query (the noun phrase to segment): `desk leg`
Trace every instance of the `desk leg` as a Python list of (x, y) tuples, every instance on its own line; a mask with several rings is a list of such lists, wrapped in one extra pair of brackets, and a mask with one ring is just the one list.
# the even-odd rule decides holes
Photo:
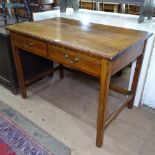
[(133, 104), (135, 96), (138, 83), (138, 81), (141, 69), (143, 59), (143, 55), (142, 55), (137, 58), (137, 59), (135, 71), (134, 75), (131, 89), (131, 93), (133, 94), (133, 98), (132, 99), (128, 104), (128, 108), (131, 109), (133, 108)]
[(60, 78), (64, 78), (64, 68), (62, 64), (59, 64), (59, 76)]
[(21, 93), (23, 98), (27, 98), (26, 88), (25, 85), (23, 73), (21, 61), (19, 53), (20, 52), (18, 48), (14, 47), (13, 50), (14, 48), (14, 55), (16, 66), (17, 73), (19, 82), (20, 90)]
[(104, 132), (105, 118), (106, 105), (108, 96), (110, 80), (111, 76), (111, 63), (107, 60), (102, 60), (101, 67), (100, 85), (99, 104), (98, 109), (98, 114), (97, 127), (96, 144), (97, 147), (102, 147), (103, 143)]

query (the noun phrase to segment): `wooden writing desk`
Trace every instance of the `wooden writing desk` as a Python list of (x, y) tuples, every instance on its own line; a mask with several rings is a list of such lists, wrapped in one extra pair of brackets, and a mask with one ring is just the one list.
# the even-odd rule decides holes
[[(25, 83), (22, 70), (21, 62), (19, 54), (19, 50), (22, 49), (40, 56), (50, 59), (59, 63), (92, 75), (100, 79), (100, 86), (99, 103), (98, 110), (97, 129), (96, 146), (101, 147), (103, 143), (104, 128), (118, 113), (127, 103), (129, 108), (132, 108), (141, 66), (147, 40), (152, 34), (145, 32), (103, 25), (88, 23), (83, 23), (80, 21), (62, 18), (52, 18), (54, 19), (40, 21), (38, 22), (24, 23), (8, 26), (7, 28), (10, 32), (16, 65), (20, 86), (21, 93), (23, 98), (27, 98)], [(115, 86), (111, 86), (112, 89), (122, 94), (126, 97), (124, 102), (120, 105), (114, 108), (112, 112), (107, 113), (107, 100), (110, 84), (110, 80), (112, 75), (116, 73), (136, 59), (137, 59), (137, 64), (135, 72), (131, 91), (126, 90)]]

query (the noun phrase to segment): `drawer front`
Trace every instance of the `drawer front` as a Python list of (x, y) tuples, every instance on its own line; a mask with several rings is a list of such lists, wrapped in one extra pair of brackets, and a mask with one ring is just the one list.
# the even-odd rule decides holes
[(78, 70), (83, 71), (89, 74), (91, 74), (98, 77), (100, 75), (101, 61), (100, 59), (94, 58), (93, 57), (82, 54), (68, 50), (65, 49), (57, 46), (52, 45), (48, 45), (48, 52), (49, 56), (51, 59), (63, 64), (72, 68), (74, 68)]
[(47, 44), (45, 42), (34, 39), (33, 38), (24, 36), (19, 34), (13, 33), (12, 32), (11, 37), (12, 39), (15, 46), (16, 46), (30, 52), (43, 56), (47, 56)]

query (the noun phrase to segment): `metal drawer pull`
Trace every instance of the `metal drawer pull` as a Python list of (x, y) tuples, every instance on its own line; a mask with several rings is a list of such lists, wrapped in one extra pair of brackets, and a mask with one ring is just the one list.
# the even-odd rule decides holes
[(34, 45), (32, 44), (34, 43), (25, 41), (25, 46), (28, 47), (32, 47)]
[(77, 62), (79, 62), (79, 58), (76, 58), (72, 60), (70, 60), (68, 55), (66, 54), (64, 57), (67, 61), (73, 64)]

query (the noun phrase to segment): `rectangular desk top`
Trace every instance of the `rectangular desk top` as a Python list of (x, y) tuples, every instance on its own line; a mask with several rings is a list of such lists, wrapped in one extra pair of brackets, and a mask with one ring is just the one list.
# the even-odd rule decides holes
[(148, 32), (141, 31), (117, 27), (91, 23), (83, 22), (76, 20), (58, 17), (57, 18), (53, 18), (51, 19), (33, 22), (29, 22), (12, 25), (5, 27), (9, 30), (42, 40), (61, 46), (75, 50), (81, 52), (107, 59), (112, 60), (124, 52), (129, 48), (145, 40), (151, 36), (152, 34)]

